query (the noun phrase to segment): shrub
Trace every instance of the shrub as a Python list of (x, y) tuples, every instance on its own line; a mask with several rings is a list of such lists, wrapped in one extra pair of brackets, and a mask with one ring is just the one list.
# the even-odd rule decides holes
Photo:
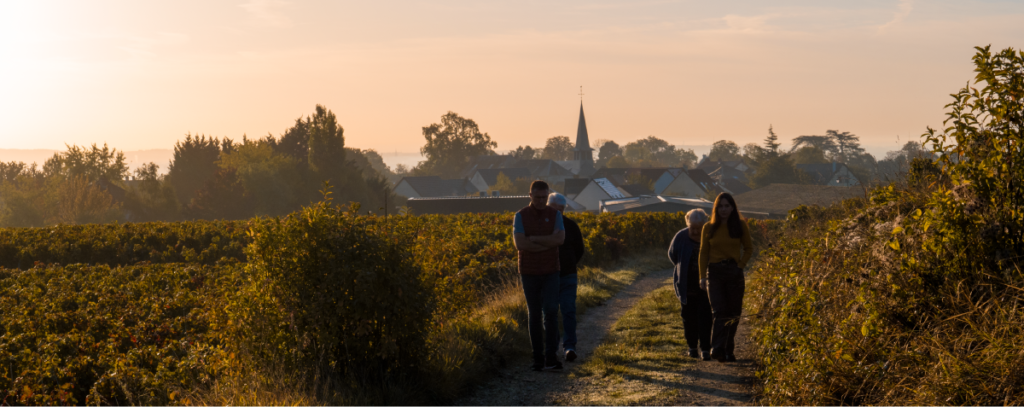
[(433, 307), (433, 298), (429, 283), (415, 264), (405, 241), (388, 239), (386, 232), (368, 217), (356, 216), (355, 210), (345, 211), (324, 201), (281, 219), (262, 219), (254, 221), (249, 233), (253, 241), (247, 249), (249, 282), (232, 301), (229, 312), (232, 322), (231, 329), (237, 337), (244, 338), (243, 348), (258, 361), (282, 364), (298, 371), (315, 368), (316, 374), (374, 381), (395, 375), (397, 368), (412, 366), (423, 356), (423, 341)]

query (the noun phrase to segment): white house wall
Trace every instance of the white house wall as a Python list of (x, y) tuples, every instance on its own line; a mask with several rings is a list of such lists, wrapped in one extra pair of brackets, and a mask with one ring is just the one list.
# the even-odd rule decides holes
[(482, 176), (479, 171), (476, 171), (470, 180), (470, 183), (476, 187), (480, 191), (487, 191), (491, 188), (486, 182)]
[(600, 186), (593, 182), (591, 182), (577, 195), (572, 199), (581, 205), (583, 205), (587, 210), (596, 211), (599, 209), (599, 204), (601, 200), (610, 199), (610, 197)]
[(834, 186), (841, 186), (846, 187), (859, 185), (857, 178), (849, 171), (848, 167), (844, 165), (836, 171), (832, 178), (827, 185)]
[(399, 195), (403, 196), (407, 198), (420, 198), (421, 196), (404, 180), (403, 180), (395, 187), (394, 192)]
[(662, 192), (661, 195), (682, 197), (687, 198), (699, 198), (704, 196), (704, 190), (692, 180), (689, 176), (684, 173), (682, 173), (674, 179), (672, 183), (667, 186)]
[(660, 195), (675, 179), (667, 170), (654, 182), (654, 193)]

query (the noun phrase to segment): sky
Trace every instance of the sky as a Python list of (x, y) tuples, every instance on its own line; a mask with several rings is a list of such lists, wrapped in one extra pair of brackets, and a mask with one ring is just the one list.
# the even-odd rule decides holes
[(993, 49), (1024, 47), (1024, 1), (668, 1), (397, 1), (387, 2), (262, 0), (94, 1), (0, 0), (0, 149), (64, 149), (65, 144), (105, 143), (122, 150), (169, 149), (188, 132), (230, 138), (277, 136), (320, 103), (337, 114), (349, 147), (371, 148), (385, 154), (417, 152), (424, 142), (422, 130), (450, 110), (473, 120), (498, 143), (499, 152), (523, 145), (542, 146), (546, 139), (560, 134), (574, 139), (581, 95), (591, 139), (612, 139), (622, 144), (652, 135), (678, 145), (708, 145), (723, 138), (742, 144), (762, 141), (771, 125), (786, 147), (794, 136), (825, 133), (829, 128), (854, 133), (871, 152), (894, 150), (907, 139), (918, 139), (928, 126), (941, 127), (948, 97), (973, 79), (973, 46), (992, 44)]

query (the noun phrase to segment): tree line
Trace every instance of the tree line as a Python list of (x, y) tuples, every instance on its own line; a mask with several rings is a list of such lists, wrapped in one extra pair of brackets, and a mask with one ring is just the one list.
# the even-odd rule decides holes
[(158, 164), (149, 163), (130, 172), (123, 153), (106, 145), (86, 147), (72, 146), (46, 160), (41, 167), (18, 162), (0, 163), (0, 227), (33, 227), (57, 224), (102, 223), (112, 221), (168, 221), (202, 219), (240, 219), (256, 216), (276, 216), (290, 213), (323, 197), (322, 191), (328, 182), (335, 197), (342, 202), (355, 202), (365, 209), (377, 210), (396, 201), (388, 176), (392, 174), (377, 152), (345, 147), (344, 131), (333, 112), (317, 104), (314, 114), (296, 119), (294, 124), (278, 137), (270, 135), (255, 140), (244, 136), (240, 142), (231, 139), (188, 134), (176, 143), (167, 174), (160, 176)]
[[(472, 120), (449, 111), (438, 122), (421, 128), (425, 143), (420, 151), (426, 159), (411, 168), (400, 164), (390, 169), (376, 151), (345, 147), (344, 130), (333, 112), (318, 104), (311, 115), (300, 117), (280, 135), (251, 139), (243, 135), (242, 141), (189, 134), (174, 144), (174, 152), (166, 175), (159, 175), (159, 165), (150, 162), (130, 172), (123, 153), (107, 146), (71, 147), (46, 160), (42, 165), (0, 161), (0, 227), (33, 227), (57, 224), (102, 223), (112, 221), (169, 221), (199, 219), (242, 219), (254, 216), (277, 216), (290, 213), (321, 198), (325, 183), (330, 183), (336, 202), (354, 202), (371, 211), (396, 208), (405, 202), (391, 188), (404, 176), (436, 176), (456, 179), (471, 157), (496, 154), (497, 143)], [(755, 188), (774, 183), (812, 183), (808, 174), (797, 169), (795, 165), (837, 162), (845, 163), (859, 180), (892, 180), (905, 173), (912, 158), (929, 155), (914, 141), (878, 160), (863, 150), (856, 135), (829, 129), (824, 135), (806, 135), (793, 138), (791, 148), (785, 151), (771, 126), (763, 144), (750, 143), (742, 147), (729, 140), (715, 141), (706, 159), (744, 162), (748, 168), (750, 186)], [(693, 150), (679, 148), (654, 135), (621, 145), (611, 140), (597, 140), (595, 165), (599, 168), (648, 167), (694, 168), (699, 161)], [(550, 137), (542, 149), (522, 145), (507, 153), (518, 159), (573, 160), (574, 145), (567, 136)], [(496, 190), (521, 191), (530, 180), (503, 178)]]
[[(919, 142), (909, 141), (899, 150), (889, 152), (880, 160), (863, 150), (858, 136), (847, 131), (827, 130), (823, 135), (802, 135), (793, 138), (789, 150), (783, 149), (778, 136), (770, 125), (763, 144), (749, 143), (741, 147), (731, 140), (715, 141), (706, 159), (717, 161), (743, 162), (748, 168), (750, 188), (758, 188), (772, 183), (809, 184), (815, 182), (808, 173), (797, 169), (796, 164), (844, 163), (862, 183), (897, 181), (909, 170), (910, 161), (918, 157), (934, 159), (934, 155), (923, 150)], [(453, 112), (448, 112), (439, 124), (423, 127), (423, 133), (426, 143), (420, 150), (426, 159), (410, 169), (398, 164), (392, 177), (434, 175), (444, 178), (457, 178), (471, 156), (495, 155), (497, 145), (487, 133), (481, 133), (475, 121), (460, 116)], [(611, 140), (596, 140), (595, 167), (600, 168), (670, 167), (693, 169), (700, 161), (692, 149), (679, 148), (660, 138), (652, 135), (623, 145)], [(573, 160), (575, 146), (567, 136), (557, 136), (547, 139), (543, 147), (521, 145), (506, 154), (520, 160), (543, 159), (566, 161)], [(530, 180), (511, 180), (500, 176), (495, 190), (520, 191)]]

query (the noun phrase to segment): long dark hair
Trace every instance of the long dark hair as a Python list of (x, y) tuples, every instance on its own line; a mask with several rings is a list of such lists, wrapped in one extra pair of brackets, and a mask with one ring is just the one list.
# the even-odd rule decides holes
[(733, 210), (726, 222), (730, 238), (737, 239), (741, 238), (743, 233), (741, 222), (743, 221), (738, 208), (732, 195), (728, 193), (724, 192), (717, 196), (712, 209), (712, 213), (710, 221), (711, 225), (711, 236), (714, 236), (719, 226), (723, 223), (718, 214), (718, 210), (722, 201), (725, 200), (732, 206)]

